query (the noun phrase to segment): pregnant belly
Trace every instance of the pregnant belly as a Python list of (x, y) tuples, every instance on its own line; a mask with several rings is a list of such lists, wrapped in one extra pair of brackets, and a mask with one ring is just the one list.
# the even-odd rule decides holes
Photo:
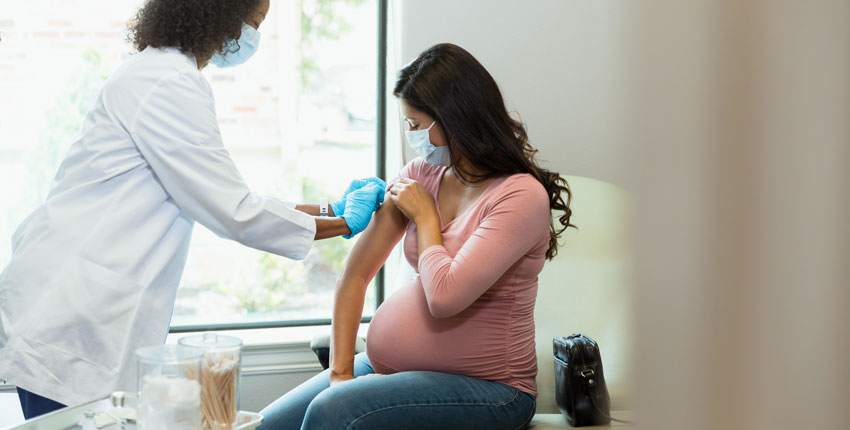
[(371, 322), (367, 338), (367, 352), (374, 369), (379, 373), (393, 373), (402, 371), (421, 370), (444, 372), (484, 378), (495, 369), (504, 369), (505, 361), (507, 310), (485, 298), (481, 298), (464, 311), (452, 317), (439, 319), (431, 315), (423, 289), (417, 277), (386, 300), (377, 311)]

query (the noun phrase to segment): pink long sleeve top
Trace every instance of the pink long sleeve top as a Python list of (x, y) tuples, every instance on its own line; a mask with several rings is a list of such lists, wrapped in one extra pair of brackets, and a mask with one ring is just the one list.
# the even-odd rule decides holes
[[(367, 338), (367, 353), (375, 371), (387, 374), (404, 371), (421, 370), (457, 374), (504, 383), (532, 395), (537, 396), (534, 312), (539, 274), (543, 267), (548, 244), (551, 215), (548, 196), (542, 185), (529, 174), (515, 174), (492, 181), (472, 206), (447, 223), (440, 214), (443, 244), (429, 247), (419, 256), (416, 225), (409, 220), (403, 244), (405, 257), (418, 274), (380, 306), (371, 323)], [(430, 192), (436, 203), (440, 183), (446, 168), (427, 164), (418, 158), (404, 167), (398, 176), (417, 180)]]

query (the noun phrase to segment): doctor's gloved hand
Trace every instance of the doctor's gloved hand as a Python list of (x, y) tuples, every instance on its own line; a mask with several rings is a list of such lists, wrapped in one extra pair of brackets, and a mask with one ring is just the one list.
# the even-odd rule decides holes
[(377, 183), (369, 183), (364, 186), (349, 193), (346, 197), (344, 210), (340, 216), (344, 219), (351, 232), (349, 236), (342, 236), (348, 240), (364, 230), (370, 221), (373, 213), (380, 205), (383, 200), (383, 196), (385, 192), (385, 187)]
[(342, 216), (345, 209), (347, 196), (354, 191), (362, 188), (371, 183), (378, 184), (381, 188), (380, 197), (375, 208), (376, 211), (378, 206), (383, 202), (386, 184), (382, 179), (375, 177), (368, 177), (370, 178), (357, 179), (353, 180), (341, 198), (330, 205), (335, 216)]

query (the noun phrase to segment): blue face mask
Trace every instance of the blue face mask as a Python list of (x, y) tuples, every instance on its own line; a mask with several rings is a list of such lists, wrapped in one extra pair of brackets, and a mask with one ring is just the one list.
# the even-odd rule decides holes
[(419, 130), (408, 130), (405, 132), (408, 143), (411, 147), (419, 156), (423, 158), (426, 163), (439, 166), (449, 166), (451, 163), (450, 155), (447, 146), (435, 147), (430, 141), (429, 134), (430, 130), (436, 122), (435, 120), (427, 129)]
[(231, 40), (223, 44), (222, 48), (223, 54), (219, 51), (215, 52), (210, 60), (211, 63), (221, 68), (235, 66), (245, 62), (257, 51), (260, 38), (260, 33), (248, 24), (243, 23), (241, 34), (238, 40)]

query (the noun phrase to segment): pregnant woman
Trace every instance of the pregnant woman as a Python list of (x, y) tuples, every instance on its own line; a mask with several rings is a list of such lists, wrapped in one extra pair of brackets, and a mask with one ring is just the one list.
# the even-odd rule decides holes
[[(291, 429), (473, 429), (525, 429), (534, 414), (537, 395), (534, 314), (538, 274), (557, 251), (559, 235), (569, 226), (571, 193), (564, 178), (537, 165), (523, 125), (509, 116), (495, 80), (471, 54), (456, 45), (442, 44), (428, 49), (400, 72), (395, 88), (408, 127), (407, 140), (420, 156), (405, 166), (390, 186), (385, 202), (349, 257), (337, 286), (333, 317), (331, 367), (277, 400), (262, 412), (265, 417), (264, 430)], [(381, 305), (374, 316), (367, 337), (367, 353), (353, 354), (367, 286), (403, 235), (404, 255), (418, 274)], [(555, 224), (552, 211), (562, 212)]]

